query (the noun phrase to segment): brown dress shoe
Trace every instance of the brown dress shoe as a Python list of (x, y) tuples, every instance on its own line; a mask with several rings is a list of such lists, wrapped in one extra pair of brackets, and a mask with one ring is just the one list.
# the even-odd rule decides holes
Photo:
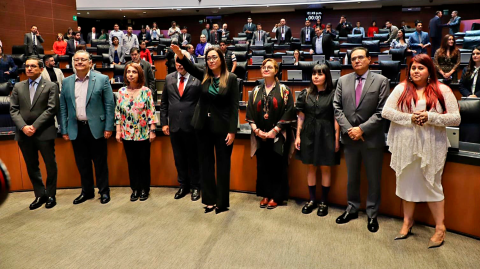
[(264, 208), (267, 207), (268, 203), (268, 198), (263, 198), (260, 203), (260, 208)]
[(268, 209), (272, 209), (276, 208), (278, 204), (272, 199), (268, 202), (267, 210)]

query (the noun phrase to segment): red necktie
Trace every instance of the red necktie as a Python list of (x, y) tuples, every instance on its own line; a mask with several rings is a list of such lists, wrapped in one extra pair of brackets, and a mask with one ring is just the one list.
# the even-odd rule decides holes
[(179, 90), (178, 88), (180, 96), (181, 97), (182, 97), (184, 90), (184, 78), (185, 80), (184, 76), (181, 76), (179, 86)]

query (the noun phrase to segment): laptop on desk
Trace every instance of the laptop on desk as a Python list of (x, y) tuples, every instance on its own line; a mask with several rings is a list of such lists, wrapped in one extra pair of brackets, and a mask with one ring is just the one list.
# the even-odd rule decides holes
[(287, 80), (290, 81), (302, 81), (302, 70), (287, 70)]
[(340, 78), (341, 74), (341, 70), (330, 70), (332, 78), (332, 80), (338, 80)]
[(325, 55), (312, 55), (312, 61), (317, 63), (318, 64), (324, 64), (325, 62)]
[(282, 64), (291, 65), (293, 65), (295, 63), (295, 59), (293, 55), (289, 55), (285, 56), (282, 56)]
[(471, 56), (472, 53), (461, 53), (461, 64), (468, 64), (470, 60)]
[(255, 40), (254, 41), (253, 47), (254, 46), (262, 46), (263, 48), (264, 44), (263, 41)]
[(378, 62), (380, 63), (382, 61), (392, 61), (392, 55), (390, 54), (384, 54), (386, 55), (381, 54), (379, 55), (378, 56)]
[(262, 65), (262, 64), (264, 60), (264, 56), (251, 56), (252, 60), (252, 65)]

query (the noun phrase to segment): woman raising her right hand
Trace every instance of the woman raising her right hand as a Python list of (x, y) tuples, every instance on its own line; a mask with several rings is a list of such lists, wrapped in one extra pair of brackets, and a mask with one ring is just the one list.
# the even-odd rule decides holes
[[(230, 172), (231, 158), (238, 120), (239, 92), (236, 75), (228, 71), (223, 53), (219, 48), (213, 47), (207, 49), (205, 58), (207, 63), (205, 71), (195, 66), (188, 58), (184, 56), (180, 48), (173, 44), (169, 47), (177, 54), (177, 62), (183, 65), (184, 69), (192, 76), (202, 81), (203, 89), (192, 119), (192, 125), (197, 132), (201, 178), (202, 198), (202, 203), (206, 205), (205, 214), (215, 210), (217, 214), (228, 210), (229, 204)], [(215, 161), (217, 166), (217, 181), (215, 181)]]

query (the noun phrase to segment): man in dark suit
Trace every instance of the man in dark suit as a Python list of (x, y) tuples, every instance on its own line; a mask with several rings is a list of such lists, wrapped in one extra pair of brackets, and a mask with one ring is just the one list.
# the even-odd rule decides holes
[(81, 32), (81, 26), (78, 26), (77, 28), (77, 32), (79, 32), (81, 37), (80, 36), (81, 41), (85, 42), (83, 35)]
[(247, 24), (245, 24), (243, 28), (243, 32), (246, 34), (247, 38), (247, 40), (251, 40), (253, 37), (253, 32), (257, 29), (256, 25), (252, 23), (252, 18), (250, 17), (249, 16), (247, 20)]
[(440, 47), (442, 38), (442, 28), (443, 26), (441, 22), (442, 12), (443, 11), (436, 11), (436, 16), (430, 20), (429, 25), (429, 35), (431, 39), (432, 48), (431, 53), (432, 58), (435, 54), (436, 50)]
[(333, 39), (331, 35), (327, 34), (323, 34), (323, 30), (319, 27), (318, 26), (315, 30), (315, 35), (312, 40), (312, 46), (310, 52), (310, 54), (314, 54), (325, 55), (325, 60), (329, 60), (331, 56), (333, 56), (334, 45), (333, 44)]
[(43, 44), (44, 40), (41, 36), (38, 30), (37, 26), (33, 25), (31, 28), (31, 32), (30, 33), (26, 33), (24, 37), (24, 44), (26, 47), (27, 51), (27, 55), (38, 55), (40, 50), (38, 49), (43, 48), (41, 44), (42, 42)]
[(253, 34), (252, 44), (255, 44), (256, 42), (260, 42), (264, 44), (267, 42), (267, 36), (266, 32), (262, 30), (262, 25), (259, 23), (256, 25), (257, 29)]
[(311, 27), (310, 26), (310, 21), (307, 19), (305, 22), (305, 26), (306, 27), (302, 28), (300, 36), (301, 42), (303, 44), (312, 44), (312, 41), (315, 35), (315, 30)]
[(350, 34), (351, 34), (353, 27), (351, 23), (346, 20), (346, 16), (344, 15), (342, 15), (339, 23), (336, 28), (337, 31), (340, 37), (347, 37), (349, 33)]
[(451, 15), (451, 18), (447, 25), (450, 29), (449, 30), (449, 34), (453, 35), (458, 32), (459, 32), (459, 29), (461, 21), (461, 17), (458, 16), (458, 11), (453, 11)]
[(92, 27), (92, 30), (89, 34), (88, 32), (87, 39), (87, 43), (90, 44), (93, 39), (97, 39), (101, 36), (100, 35), (99, 33), (96, 33), (96, 28), (94, 27)]
[[(161, 116), (160, 121), (164, 134), (170, 136), (180, 187), (174, 198), (177, 199), (183, 198), (192, 188), (191, 201), (197, 201), (200, 197), (200, 179), (199, 168), (197, 146), (195, 134), (191, 121), (199, 98), (202, 90), (201, 81), (187, 73), (184, 68), (180, 63), (176, 62), (176, 71), (166, 76), (164, 87), (162, 94), (162, 100), (160, 108)], [(188, 53), (183, 54), (188, 57)]]
[(188, 30), (186, 26), (184, 26), (181, 31), (181, 33), (179, 37), (179, 43), (184, 49), (186, 45), (191, 43), (191, 36), (188, 32)]
[(221, 38), (221, 40), (226, 40), (224, 39), (228, 40), (230, 38), (229, 33), (230, 33), (228, 29), (228, 26), (225, 22), (222, 27), (222, 29), (218, 30), (218, 33)]
[(379, 228), (377, 217), (380, 201), (381, 190), (380, 186), (385, 145), (384, 124), (381, 113), (390, 92), (388, 78), (369, 71), (370, 57), (367, 48), (357, 47), (352, 50), (351, 54), (352, 66), (355, 71), (338, 79), (333, 105), (335, 110), (335, 117), (341, 129), (341, 140), (344, 145), (348, 179), (347, 190), (348, 206), (345, 212), (336, 219), (337, 224), (343, 224), (357, 218), (360, 205), (360, 181), (362, 159), (364, 164), (368, 181), (368, 195), (366, 205), (366, 212), (368, 216), (368, 222), (367, 227), (370, 232), (376, 232)]
[(190, 58), (191, 62), (196, 63), (197, 63), (197, 59), (195, 55), (195, 49), (192, 44), (187, 44), (186, 49), (186, 51), (190, 54)]
[(139, 48), (135, 47), (134, 47), (130, 49), (130, 55), (132, 59), (132, 60), (126, 63), (125, 66), (133, 62), (136, 63), (140, 64), (143, 70), (144, 74), (145, 81), (144, 86), (149, 88), (152, 92), (152, 96), (156, 104), (157, 98), (157, 94), (155, 82), (155, 78), (150, 63), (140, 58), (140, 53)]
[(286, 26), (286, 21), (283, 17), (280, 21), (280, 25), (277, 27), (276, 31), (276, 35), (277, 43), (280, 44), (290, 43), (290, 42), (292, 35), (290, 27)]
[(78, 50), (73, 57), (74, 66), (76, 73), (64, 79), (60, 98), (61, 130), (64, 140), (70, 140), (72, 143), (76, 164), (81, 177), (82, 192), (72, 203), (79, 204), (95, 197), (92, 165), (93, 161), (97, 186), (101, 195), (100, 201), (103, 205), (110, 201), (110, 192), (108, 178), (107, 151), (107, 139), (111, 136), (114, 129), (114, 115), (115, 105), (109, 77), (98, 72), (90, 70), (92, 61), (89, 53), (83, 50)]
[[(43, 69), (43, 62), (39, 59), (35, 57), (30, 57), (25, 64), (25, 73), (29, 79), (15, 84), (10, 100), (11, 104), (10, 109), (11, 116), (16, 126), (15, 138), (22, 152), (26, 165), (28, 174), (34, 189), (35, 197), (35, 201), (29, 205), (31, 210), (41, 207), (46, 202), (46, 208), (53, 208), (56, 204), (57, 166), (55, 156), (55, 140), (57, 132), (55, 126), (55, 117), (59, 108), (59, 93), (58, 86), (54, 83), (44, 80), (41, 76)], [(46, 189), (42, 180), (42, 176), (39, 168), (38, 151), (40, 151), (46, 166), (47, 172)]]
[(81, 36), (79, 32), (75, 32), (77, 33), (74, 33), (74, 39), (70, 40), (67, 41), (67, 45), (66, 54), (72, 56), (74, 55), (76, 51), (76, 47), (79, 45), (85, 45), (85, 42), (81, 40)]

